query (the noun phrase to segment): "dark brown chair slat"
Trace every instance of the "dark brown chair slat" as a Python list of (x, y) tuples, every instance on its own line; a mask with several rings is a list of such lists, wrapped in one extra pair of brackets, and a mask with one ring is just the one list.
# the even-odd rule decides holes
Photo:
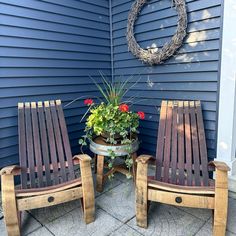
[(200, 153), (200, 157), (202, 169), (203, 183), (204, 186), (207, 186), (208, 184), (209, 179), (208, 166), (207, 150), (205, 134), (204, 129), (203, 119), (201, 106), (200, 101), (196, 101), (195, 103), (196, 109), (197, 118), (198, 134), (199, 143)]
[(164, 140), (166, 121), (167, 103), (166, 101), (162, 101), (160, 115), (159, 127), (158, 132), (157, 150), (156, 153), (156, 179), (159, 180), (161, 179), (162, 169), (163, 162), (164, 144)]
[(43, 163), (45, 168), (46, 186), (51, 186), (52, 184), (50, 169), (49, 149), (48, 146), (48, 140), (45, 121), (45, 116), (43, 104), (42, 102), (39, 102), (37, 103), (38, 107), (38, 113), (40, 132), (41, 143), (42, 153)]
[(178, 175), (179, 179), (179, 183), (180, 185), (184, 185), (185, 178), (184, 171), (184, 163), (185, 159), (184, 150), (184, 128), (183, 105), (183, 101), (179, 101), (178, 104), (178, 157), (179, 171)]
[(190, 102), (186, 101), (184, 103), (184, 108), (185, 132), (185, 148), (186, 162), (187, 180), (187, 185), (190, 186), (192, 185), (192, 151), (191, 134), (191, 129), (190, 118), (189, 107), (189, 103)]
[(190, 103), (190, 116), (191, 128), (192, 146), (193, 153), (194, 169), (194, 179), (196, 187), (201, 185), (200, 176), (200, 168), (199, 151), (199, 147), (197, 129), (196, 118), (195, 107), (195, 103), (196, 102), (192, 101)]
[(59, 123), (56, 109), (54, 101), (50, 101), (50, 105), (51, 113), (53, 124), (53, 129), (55, 134), (56, 148), (59, 161), (59, 162), (61, 166), (60, 173), (61, 179), (62, 177), (62, 182), (63, 182), (67, 181), (66, 174), (64, 152), (62, 143), (61, 132), (59, 127)]
[(33, 136), (34, 148), (36, 167), (37, 165), (37, 173), (38, 183), (39, 187), (43, 187), (44, 185), (43, 177), (42, 158), (40, 140), (39, 134), (38, 117), (37, 110), (35, 102), (31, 102), (31, 108), (32, 120)]
[(177, 162), (177, 134), (178, 136), (177, 129), (178, 129), (177, 124), (177, 110), (178, 104), (177, 102), (173, 102), (172, 123), (172, 134), (171, 151), (171, 183), (176, 184), (176, 180), (177, 180), (176, 176)]
[(48, 136), (49, 146), (51, 161), (53, 168), (53, 180), (54, 184), (59, 184), (59, 176), (58, 163), (56, 149), (55, 142), (55, 138), (53, 128), (51, 113), (50, 104), (49, 106), (49, 101), (45, 101), (44, 103), (45, 109), (45, 115), (46, 119), (47, 131)]
[(167, 105), (167, 111), (166, 124), (165, 137), (164, 154), (164, 168), (163, 172), (164, 172), (163, 176), (163, 180), (164, 182), (168, 182), (169, 178), (170, 162), (170, 156), (171, 150), (170, 152), (171, 146), (171, 138), (172, 120), (172, 107), (173, 105), (171, 101), (169, 101)]
[(58, 114), (60, 127), (61, 129), (62, 137), (65, 153), (66, 158), (68, 165), (69, 174), (68, 178), (69, 180), (73, 180), (75, 177), (73, 165), (72, 156), (69, 140), (68, 133), (64, 116), (62, 108), (61, 101), (60, 100), (56, 100), (56, 107)]
[(34, 173), (35, 166), (34, 155), (33, 138), (32, 128), (31, 113), (30, 103), (25, 103), (25, 116), (26, 134), (27, 154), (28, 164), (30, 171), (29, 175), (31, 188), (35, 188), (36, 187), (35, 178), (35, 171)]
[(21, 187), (25, 189), (26, 187), (27, 189), (27, 165), (26, 142), (25, 123), (24, 105), (23, 103), (19, 103), (18, 106), (18, 120), (19, 126), (18, 124), (19, 142), (19, 154), (20, 164), (22, 168), (21, 173)]

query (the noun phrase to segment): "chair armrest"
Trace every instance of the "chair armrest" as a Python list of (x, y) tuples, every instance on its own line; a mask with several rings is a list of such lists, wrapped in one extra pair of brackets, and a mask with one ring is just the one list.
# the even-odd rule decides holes
[(136, 160), (136, 162), (142, 162), (140, 163), (145, 164), (149, 162), (149, 160), (153, 160), (153, 156), (149, 155), (142, 155), (138, 156), (138, 158)]
[(80, 161), (85, 162), (90, 162), (91, 161), (91, 157), (89, 155), (85, 154), (78, 154), (80, 155), (75, 155), (73, 158), (73, 162), (77, 162), (78, 165)]
[(16, 165), (11, 165), (13, 166), (8, 166), (1, 169), (0, 174), (1, 175), (20, 175), (21, 169), (21, 167)]
[(225, 172), (230, 171), (230, 169), (226, 163), (218, 161), (213, 161), (209, 162), (208, 166), (210, 167), (214, 167), (215, 169), (220, 170)]

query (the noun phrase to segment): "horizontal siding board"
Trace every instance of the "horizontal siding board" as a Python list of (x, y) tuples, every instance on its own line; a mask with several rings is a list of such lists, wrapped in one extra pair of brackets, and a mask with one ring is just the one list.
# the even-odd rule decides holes
[[(210, 62), (195, 62), (188, 64), (190, 63), (167, 64), (169, 65), (157, 66), (155, 68), (155, 73), (182, 73), (184, 69), (186, 71), (196, 72), (200, 72), (205, 71), (203, 72), (212, 71), (218, 71), (218, 63), (214, 61)], [(141, 62), (140, 65), (141, 66), (122, 68), (116, 68), (116, 73), (119, 74), (124, 75), (122, 74), (132, 75), (137, 74), (141, 75), (149, 73), (154, 72), (154, 69), (152, 69), (146, 70), (146, 68)], [(140, 71), (137, 71), (137, 68), (140, 68)]]
[[(220, 35), (220, 34), (219, 30), (215, 29), (211, 29), (213, 30), (201, 31), (187, 34), (186, 39), (185, 37), (185, 42), (183, 42), (183, 45), (191, 43), (193, 45), (201, 44), (205, 42), (207, 43), (210, 41), (219, 39)], [(154, 43), (159, 46), (163, 46), (165, 43), (170, 41), (172, 36), (168, 37), (160, 38), (157, 39), (151, 38), (151, 33), (149, 37), (148, 35), (148, 38), (143, 38), (143, 40), (139, 40), (137, 39), (139, 44), (144, 48), (153, 44)], [(114, 53), (128, 52), (128, 48), (125, 37), (121, 37), (116, 40), (114, 38), (114, 44), (115, 42), (117, 46), (114, 49)]]
[[(211, 53), (215, 54), (219, 54), (219, 53), (218, 52), (219, 43), (217, 40), (214, 40), (210, 41), (199, 44), (194, 43), (189, 45), (190, 44), (185, 44), (175, 55), (179, 56), (186, 55), (186, 53), (203, 53), (207, 55)], [(135, 59), (135, 58), (132, 54), (127, 51), (123, 51), (125, 52), (117, 53), (116, 53), (114, 57), (115, 61), (116, 62), (124, 60), (128, 60)], [(218, 59), (219, 57), (219, 55), (218, 55)]]
[(4, 88), (2, 91), (0, 88), (0, 98), (4, 98), (5, 99), (11, 97), (19, 97), (30, 96), (31, 94), (38, 95), (51, 94), (55, 94), (72, 93), (70, 94), (77, 93), (85, 93), (89, 94), (96, 93), (97, 91), (97, 87), (94, 85), (89, 85), (91, 86), (85, 85), (76, 85), (68, 86), (70, 85), (66, 86), (48, 86), (47, 88), (38, 86), (36, 87), (15, 88)]
[[(213, 0), (215, 1), (209, 0), (205, 0), (203, 4), (203, 0), (198, 1), (194, 0), (186, 0), (187, 10), (188, 13), (199, 10), (206, 10), (209, 8), (216, 6), (221, 6), (221, 0)], [(160, 0), (158, 1), (152, 1), (147, 4), (141, 11), (141, 14), (144, 15), (148, 14), (149, 15), (150, 13), (162, 11), (171, 7), (171, 0), (166, 1)], [(120, 20), (120, 15), (124, 13), (125, 12), (128, 14), (129, 11), (133, 2), (134, 1), (126, 1), (126, 3), (122, 4), (118, 7), (113, 7), (113, 22), (116, 22)]]
[[(141, 15), (137, 20), (135, 24), (135, 26), (140, 25), (145, 25), (150, 22), (154, 22), (160, 25), (159, 27), (164, 26), (172, 21), (176, 25), (176, 19), (177, 15), (176, 11), (172, 11), (174, 10), (170, 8), (164, 10), (160, 12), (156, 12), (145, 15)], [(221, 16), (221, 8), (218, 6), (217, 6), (210, 8), (196, 11), (188, 13), (188, 22), (192, 22), (205, 20), (210, 19)], [(121, 29), (126, 28), (127, 24), (127, 14), (126, 12), (122, 14), (124, 15), (120, 15), (120, 21), (113, 23), (113, 27), (114, 31)]]
[[(117, 79), (122, 75), (122, 81), (129, 76), (134, 76), (130, 82), (137, 83), (128, 94), (131, 96), (135, 96), (138, 103), (133, 106), (136, 111), (139, 110), (146, 112), (146, 116), (145, 120), (141, 122), (140, 133), (140, 139), (142, 140), (141, 149), (149, 153), (155, 154), (159, 115), (161, 100), (165, 99), (172, 100), (202, 100), (203, 115), (206, 134), (209, 160), (215, 157), (217, 107), (218, 89), (219, 55), (221, 28), (221, 10), (222, 12), (221, 0), (212, 1), (210, 0), (202, 0), (196, 1), (190, 0), (186, 0), (188, 19), (187, 35), (181, 48), (176, 52), (174, 56), (161, 65), (149, 66), (137, 59), (129, 52), (126, 39), (127, 17), (133, 1), (118, 0), (113, 2), (112, 13), (113, 30), (114, 74)], [(143, 7), (135, 24), (135, 38), (142, 48), (150, 47), (153, 43), (160, 48), (171, 39), (176, 30), (177, 22), (177, 14), (174, 8), (171, 8), (171, 1), (155, 0), (151, 0)]]
[[(164, 21), (164, 22), (161, 20), (157, 21), (155, 20), (151, 22), (144, 24), (137, 24), (135, 27), (135, 35), (138, 39), (140, 33), (141, 35), (145, 37), (145, 33), (151, 32), (156, 34), (153, 35), (154, 38), (157, 34), (159, 36), (157, 37), (162, 37), (172, 35), (176, 30), (178, 17), (174, 17), (173, 18), (169, 18)], [(220, 26), (220, 18), (218, 17), (214, 17), (216, 18), (209, 19), (193, 22), (188, 22), (188, 26), (187, 33), (189, 33), (199, 31), (212, 29), (217, 28)], [(127, 27), (114, 31), (114, 37), (118, 38), (125, 34), (126, 28)]]
[[(192, 63), (197, 62), (218, 61), (219, 57), (219, 52), (217, 51), (212, 51), (206, 52), (202, 51), (204, 52), (190, 53), (183, 53), (181, 54), (179, 53), (165, 62), (169, 65), (171, 64), (182, 63)], [(129, 67), (133, 67), (140, 66), (140, 62), (133, 58), (127, 60), (126, 59), (118, 61), (115, 61), (114, 65), (120, 68)]]
[[(150, 73), (142, 74), (133, 74), (131, 79), (128, 81), (133, 82), (133, 83), (138, 81), (142, 82), (144, 81), (151, 84), (157, 82), (170, 82), (168, 83), (177, 82), (196, 82), (213, 81), (217, 82), (217, 72), (200, 72), (196, 74), (196, 73), (189, 71), (183, 71), (179, 73), (174, 74), (170, 73), (158, 73), (155, 71), (150, 70)], [(120, 79), (123, 81), (127, 79), (130, 75), (122, 75)]]
[(217, 96), (215, 92), (206, 91), (208, 92), (200, 91), (186, 91), (188, 92), (180, 91), (156, 91), (151, 90), (147, 91), (143, 90), (136, 91), (132, 90), (130, 93), (131, 97), (132, 96), (138, 95), (139, 98), (146, 99), (152, 99), (156, 98), (160, 99), (163, 98), (172, 100), (173, 98), (177, 100), (196, 100), (209, 101), (216, 102)]
[(83, 60), (90, 61), (105, 61), (110, 62), (110, 54), (103, 54), (92, 52), (80, 52), (82, 51), (77, 52), (52, 50), (34, 49), (29, 48), (5, 47), (0, 47), (0, 57), (5, 58), (28, 58), (45, 59), (72, 60), (78, 60), (85, 61)]
[[(157, 30), (153, 31), (151, 30), (142, 34), (137, 34), (136, 37), (137, 42), (139, 42), (142, 47), (150, 46), (150, 43), (148, 42), (149, 45), (144, 45), (145, 41), (151, 41), (152, 39), (152, 43), (163, 45), (165, 41), (166, 42), (169, 42), (174, 34), (176, 29), (176, 27), (171, 27), (167, 29), (169, 30)], [(215, 26), (213, 23), (212, 28), (199, 30), (199, 31), (188, 32), (187, 35), (185, 42), (190, 43), (202, 41), (215, 39), (219, 37), (219, 33), (218, 30), (215, 30)], [(120, 36), (114, 39), (114, 43), (117, 43), (117, 45), (121, 45), (126, 44), (125, 32), (123, 32)]]
[(8, 0), (6, 1), (0, 1), (0, 7), (4, 9), (0, 14), (0, 64), (1, 68), (0, 73), (0, 168), (6, 165), (18, 163), (17, 103), (22, 102), (52, 100), (61, 99), (64, 106), (76, 98), (81, 98), (76, 102), (69, 106), (64, 107), (66, 120), (68, 127), (70, 140), (73, 140), (73, 150), (79, 150), (78, 143), (78, 139), (83, 134), (84, 122), (79, 122), (88, 108), (82, 103), (84, 99), (90, 97), (94, 98), (100, 95), (97, 88), (89, 77), (90, 76), (100, 84), (101, 80), (99, 70), (102, 70), (110, 79), (111, 71), (110, 36), (109, 27), (109, 14), (108, 1), (102, 0), (98, 2), (93, 0), (83, 1), (65, 0), (49, 1), (23, 0), (25, 1)]
[(36, 58), (38, 59), (26, 58), (3, 58), (5, 59), (1, 61), (0, 66), (6, 68), (19, 68), (17, 67), (24, 68), (71, 68), (80, 69), (80, 68), (84, 69), (94, 67), (94, 69), (108, 69), (110, 68), (109, 63), (105, 61), (105, 62), (97, 60), (98, 63), (99, 61), (99, 65), (96, 66), (97, 63), (92, 61), (86, 61), (86, 59), (78, 61), (73, 59), (69, 60), (64, 60), (48, 59), (44, 59)]
[(61, 4), (61, 5), (56, 3), (59, 3), (59, 0), (55, 1), (45, 2), (46, 1), (28, 0), (21, 1), (15, 0), (0, 0), (0, 3), (6, 3), (10, 5), (18, 6), (45, 11), (50, 13), (55, 14), (55, 13), (74, 17), (78, 17), (81, 10), (82, 11), (89, 12), (97, 14), (101, 14), (107, 16), (108, 16), (108, 11), (105, 7), (103, 8), (94, 6), (92, 7), (91, 5), (84, 3), (71, 0), (67, 0), (65, 5)]
[(200, 92), (205, 91), (216, 92), (217, 90), (217, 86), (215, 82), (190, 82), (186, 83), (186, 82), (179, 83), (174, 82), (170, 83), (152, 83), (152, 84), (144, 82), (139, 81), (139, 83), (132, 87), (132, 90), (137, 91), (143, 90), (150, 91), (198, 91)]
[(0, 36), (0, 43), (1, 47), (10, 47), (29, 48), (36, 49), (55, 50), (84, 52), (88, 51), (90, 53), (94, 52), (103, 54), (109, 54), (110, 52), (109, 48), (107, 46), (103, 46), (84, 44), (65, 42), (61, 42), (50, 40), (43, 40), (18, 37)]
[[(43, 87), (52, 86), (57, 86), (76, 85), (94, 85), (93, 81), (87, 76), (61, 77), (48, 77), (44, 76), (46, 77), (39, 77), (34, 79), (30, 78), (20, 78), (20, 79), (16, 77), (6, 78), (1, 78), (0, 81), (4, 81), (4, 84), (1, 85), (0, 89), (3, 88), (11, 88), (18, 87), (16, 88), (25, 87), (30, 87), (39, 86)], [(101, 83), (101, 78), (93, 75), (93, 79), (95, 79), (97, 83)]]
[(51, 16), (51, 12), (47, 12), (47, 10), (33, 9), (23, 5), (22, 6), (16, 5), (11, 5), (6, 3), (8, 2), (0, 2), (1, 13), (6, 15), (13, 16), (28, 18), (37, 20), (42, 21), (46, 21), (50, 22), (59, 23), (63, 25), (71, 25), (78, 26), (78, 23), (80, 19), (85, 19), (90, 21), (106, 23), (107, 25), (109, 21), (109, 16), (105, 15), (101, 15), (97, 13), (92, 13), (87, 11), (81, 10), (78, 9), (74, 14), (67, 15), (66, 16), (64, 11), (54, 14), (52, 18)]
[[(48, 68), (20, 68), (22, 67), (15, 68), (11, 68), (9, 71), (9, 68), (1, 68), (0, 73), (0, 77), (25, 77), (29, 76), (30, 77), (49, 76), (58, 76), (58, 77), (62, 76), (64, 77), (68, 75), (69, 76), (73, 76), (77, 75), (86, 76), (90, 75), (91, 76), (97, 76), (98, 74), (98, 70), (101, 69), (98, 64), (99, 63), (95, 63), (96, 67), (87, 69), (67, 68), (59, 67), (61, 68), (55, 68), (54, 66), (53, 70)], [(104, 73), (108, 75), (109, 75), (110, 71), (110, 69), (103, 69)]]
[[(71, 9), (81, 9), (85, 10), (85, 11), (89, 9), (93, 11), (94, 12), (100, 13), (107, 14), (108, 8), (108, 2), (103, 1), (104, 4), (105, 2), (105, 5), (94, 4), (94, 2), (93, 1), (91, 5), (91, 1), (84, 1), (66, 0), (58, 0), (53, 2), (53, 8), (56, 5), (69, 7)], [(43, 2), (51, 4), (51, 0), (43, 0)]]
[[(24, 38), (42, 40), (52, 41), (59, 42), (73, 43), (78, 44), (79, 41), (83, 44), (92, 44), (93, 42), (93, 38), (89, 38), (92, 36), (90, 35), (97, 34), (95, 33), (99, 30), (88, 30), (88, 31), (84, 28), (82, 28), (81, 33), (80, 35), (70, 35), (70, 36), (66, 33), (60, 33), (49, 31), (48, 30), (44, 31), (39, 29), (32, 29), (15, 27), (2, 25), (0, 23), (1, 30), (0, 35), (3, 36), (20, 38)], [(106, 46), (109, 41), (108, 39), (101, 39), (97, 38), (97, 45), (100, 46)], [(103, 33), (99, 31), (101, 34)]]
[[(109, 32), (109, 25), (105, 23), (99, 22), (89, 21), (85, 19), (82, 19), (78, 20), (77, 25), (71, 25), (67, 24), (66, 27), (62, 27), (61, 23), (57, 23), (51, 22), (35, 19), (23, 17), (4, 15), (6, 14), (1, 14), (0, 19), (1, 25), (5, 25), (17, 27), (27, 28), (32, 29), (36, 29), (44, 31), (48, 31), (64, 33), (73, 34), (77, 34), (79, 30), (84, 29), (99, 29), (102, 31)], [(102, 37), (102, 33), (101, 35), (96, 35), (101, 37)]]

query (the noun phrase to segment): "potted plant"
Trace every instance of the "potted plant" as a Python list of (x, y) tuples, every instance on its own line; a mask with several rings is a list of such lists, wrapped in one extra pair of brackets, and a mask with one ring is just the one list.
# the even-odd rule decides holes
[[(104, 140), (112, 145), (121, 144), (130, 144), (137, 138), (139, 123), (139, 119), (145, 119), (145, 113), (141, 111), (136, 112), (132, 111), (133, 100), (134, 98), (125, 99), (125, 96), (131, 87), (136, 84), (129, 85), (129, 79), (125, 80), (122, 82), (109, 82), (103, 75), (102, 78), (103, 84), (101, 85), (97, 84), (94, 80), (94, 82), (101, 93), (103, 97), (103, 100), (97, 104), (94, 100), (90, 98), (84, 100), (84, 104), (88, 106), (88, 110), (87, 111), (82, 119), (87, 115), (86, 121), (85, 134), (79, 142), (82, 146), (87, 145), (87, 141), (92, 139), (95, 136), (102, 136)], [(132, 166), (132, 158), (128, 154), (125, 159), (125, 162), (129, 170)], [(112, 169), (113, 161), (116, 156), (112, 153), (110, 153), (110, 158), (108, 166)]]

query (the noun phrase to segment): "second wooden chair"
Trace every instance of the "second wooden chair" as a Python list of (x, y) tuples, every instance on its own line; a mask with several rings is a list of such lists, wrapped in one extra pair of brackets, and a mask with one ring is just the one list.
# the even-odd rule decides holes
[[(94, 202), (94, 192), (92, 175), (90, 163), (91, 158), (86, 155), (77, 155), (72, 158), (67, 129), (60, 100), (47, 102), (19, 103), (18, 108), (19, 146), (19, 152), (20, 166), (11, 166), (1, 169), (2, 196), (2, 202), (3, 210), (7, 231), (9, 236), (20, 236), (20, 216), (22, 211), (55, 205), (77, 199), (81, 199), (85, 222), (89, 223), (94, 221), (94, 213), (95, 209)], [(14, 185), (14, 175), (20, 175), (21, 179), (21, 188), (17, 191)], [(77, 178), (73, 166), (80, 163), (81, 178)]]
[[(213, 234), (216, 236), (224, 236), (226, 228), (228, 200), (228, 185), (227, 172), (229, 168), (225, 163), (216, 161), (208, 163), (206, 142), (200, 101), (181, 101), (171, 102), (163, 101), (161, 107), (156, 156), (156, 175), (153, 177), (148, 177), (148, 162), (153, 157), (146, 155), (139, 156), (137, 160), (138, 164), (137, 168), (136, 187), (136, 217), (138, 225), (145, 228), (147, 227), (147, 220), (148, 202), (152, 201), (179, 206), (212, 209), (214, 213), (213, 226)], [(215, 176), (215, 180), (209, 178), (209, 171), (216, 170)]]

